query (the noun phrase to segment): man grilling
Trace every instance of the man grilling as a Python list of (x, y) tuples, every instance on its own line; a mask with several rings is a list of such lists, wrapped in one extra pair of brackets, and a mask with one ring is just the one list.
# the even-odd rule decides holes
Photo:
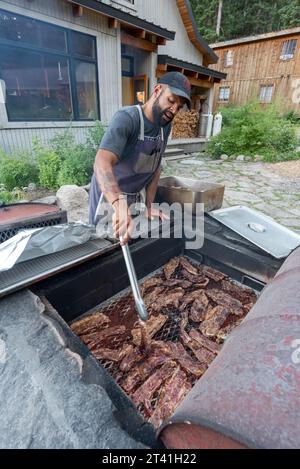
[(191, 103), (190, 98), (191, 87), (188, 79), (182, 74), (178, 72), (169, 72), (162, 76), (148, 101), (143, 105), (131, 106), (123, 108), (115, 114), (103, 138), (95, 159), (94, 172), (91, 183), (89, 206), (89, 218), (91, 224), (97, 224), (99, 220), (98, 212), (102, 201), (105, 200), (113, 206), (113, 224), (114, 236), (118, 238), (122, 237), (121, 243), (126, 244), (129, 240), (132, 228), (132, 220), (130, 212), (130, 206), (143, 201), (146, 206), (146, 214), (147, 218), (159, 217), (165, 219), (165, 215), (151, 207), (155, 197), (161, 169), (161, 161), (171, 129), (171, 123), (175, 116), (185, 104), (190, 108)]

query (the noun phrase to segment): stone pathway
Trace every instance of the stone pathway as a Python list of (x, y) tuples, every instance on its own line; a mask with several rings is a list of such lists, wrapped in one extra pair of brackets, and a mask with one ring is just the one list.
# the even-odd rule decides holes
[(244, 205), (253, 208), (270, 216), (281, 224), (299, 233), (300, 233), (300, 177), (291, 178), (280, 175), (270, 169), (270, 165), (260, 162), (245, 162), (213, 160), (208, 157), (197, 154), (192, 154), (190, 159), (185, 159), (173, 161), (164, 161), (162, 176), (168, 176), (172, 175), (184, 177), (188, 177), (201, 180), (224, 184), (225, 188), (223, 207), (227, 207), (237, 205)]

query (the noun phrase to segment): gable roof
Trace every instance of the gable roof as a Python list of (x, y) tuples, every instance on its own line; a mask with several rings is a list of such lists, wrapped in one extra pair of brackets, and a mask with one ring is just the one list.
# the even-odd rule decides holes
[(296, 27), (294, 28), (272, 32), (258, 35), (239, 38), (220, 42), (211, 44), (210, 45), (213, 49), (224, 48), (230, 46), (239, 45), (244, 43), (257, 42), (261, 41), (268, 40), (279, 37), (283, 37), (296, 34), (300, 34), (300, 27)]
[(191, 5), (189, 0), (176, 0), (177, 4), (181, 17), (189, 38), (192, 43), (206, 58), (207, 64), (212, 63), (218, 63), (218, 57), (212, 49), (208, 44), (202, 37), (199, 32), (192, 10)]

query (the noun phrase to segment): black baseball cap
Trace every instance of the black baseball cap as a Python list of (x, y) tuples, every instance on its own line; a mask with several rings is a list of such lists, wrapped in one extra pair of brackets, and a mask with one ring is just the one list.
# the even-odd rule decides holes
[(172, 93), (176, 95), (184, 98), (189, 109), (191, 108), (191, 101), (190, 97), (191, 91), (191, 84), (186, 76), (179, 72), (168, 72), (161, 77), (158, 81), (158, 84), (163, 84), (168, 85)]

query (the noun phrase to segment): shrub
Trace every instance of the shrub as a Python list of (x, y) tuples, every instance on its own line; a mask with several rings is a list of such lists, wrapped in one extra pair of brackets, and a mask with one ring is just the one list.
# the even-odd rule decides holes
[(105, 132), (105, 128), (104, 127), (100, 121), (95, 121), (95, 126), (88, 129), (87, 134), (86, 144), (89, 149), (96, 153), (99, 147)]
[(38, 168), (37, 164), (32, 155), (30, 151), (15, 150), (12, 155), (9, 156), (2, 151), (0, 154), (0, 183), (4, 184), (5, 188), (9, 191), (17, 187), (21, 188), (28, 185), (31, 182), (38, 183)]
[(223, 120), (223, 128), (220, 134), (212, 138), (209, 144), (208, 149), (211, 154), (214, 158), (219, 158), (221, 154), (236, 155), (240, 154), (249, 155), (261, 154), (267, 161), (275, 161), (285, 159), (290, 159), (295, 157), (296, 140), (294, 126), (287, 119), (280, 118), (278, 109), (273, 104), (263, 109), (259, 103), (253, 102), (240, 107), (230, 106), (222, 110)]
[(62, 163), (61, 168), (58, 175), (58, 183), (61, 187), (61, 185), (72, 184), (83, 185), (87, 184), (91, 176), (92, 172), (93, 163), (90, 159), (90, 154), (88, 150), (82, 145), (78, 145), (72, 149), (72, 153), (69, 154)]

